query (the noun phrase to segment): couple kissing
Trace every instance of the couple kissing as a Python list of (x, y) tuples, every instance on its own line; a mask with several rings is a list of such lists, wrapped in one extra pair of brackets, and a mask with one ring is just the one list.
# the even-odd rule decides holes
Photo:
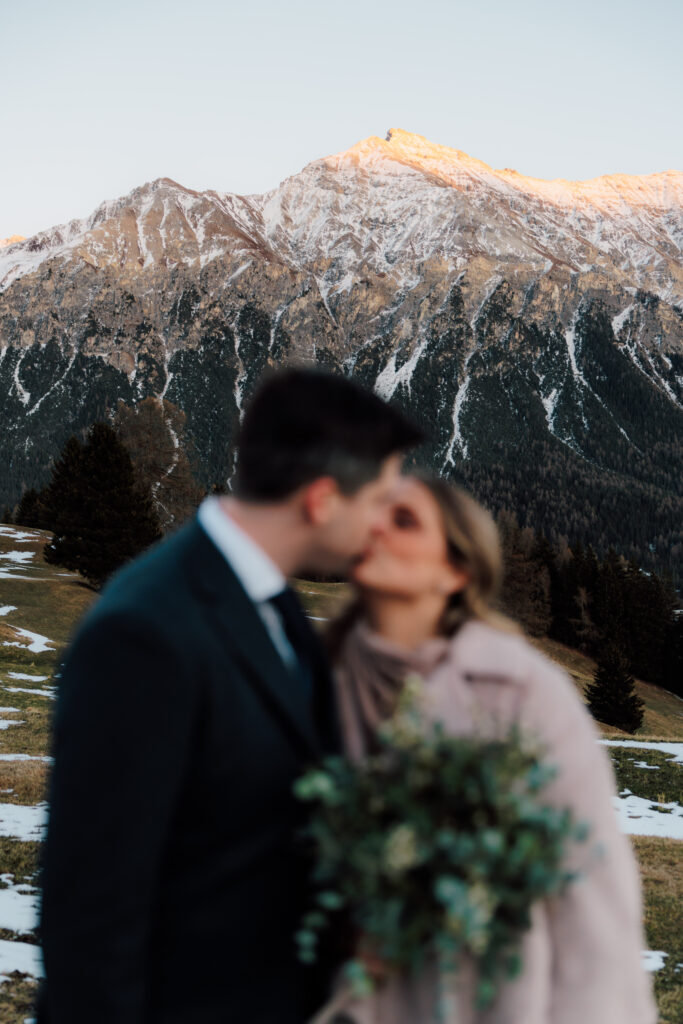
[[(38, 1007), (38, 1024), (303, 1024), (320, 1014), (338, 984), (339, 953), (334, 940), (311, 967), (298, 960), (294, 936), (310, 901), (310, 870), (297, 842), (307, 811), (292, 795), (296, 778), (326, 755), (343, 752), (358, 763), (375, 749), (378, 728), (393, 714), (407, 676), (420, 676), (432, 715), (453, 735), (474, 734), (487, 715), (523, 726), (542, 739), (558, 769), (551, 800), (589, 822), (603, 857), (567, 894), (537, 906), (523, 945), (523, 969), (485, 1013), (474, 1008), (463, 969), (456, 1019), (464, 1024), (651, 1024), (656, 1018), (648, 981), (641, 967), (641, 899), (636, 863), (611, 807), (614, 777), (592, 721), (568, 677), (535, 650), (495, 606), (503, 568), (494, 520), (471, 497), (442, 480), (419, 474), (401, 476), (402, 456), (423, 441), (422, 431), (395, 408), (344, 377), (294, 367), (270, 375), (257, 389), (242, 421), (232, 493), (205, 499), (193, 521), (117, 573), (82, 622), (64, 661), (55, 721), (48, 835), (44, 858), (41, 932), (46, 976)], [(432, 1024), (434, 979), (428, 969), (417, 976), (396, 975), (331, 1019), (362, 1024)], [(308, 621), (287, 579), (309, 575), (348, 578), (354, 595), (349, 607), (321, 638)]]

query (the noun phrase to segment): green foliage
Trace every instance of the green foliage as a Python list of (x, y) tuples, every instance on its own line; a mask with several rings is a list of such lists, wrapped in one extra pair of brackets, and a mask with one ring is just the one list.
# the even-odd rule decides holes
[(160, 529), (148, 496), (141, 494), (136, 482), (130, 457), (110, 426), (97, 422), (90, 430), (85, 444), (74, 437), (69, 439), (54, 467), (51, 481), (43, 495), (54, 536), (45, 549), (45, 559), (49, 563), (80, 572), (93, 586), (100, 587), (111, 573), (143, 550), (160, 536)]
[(645, 705), (635, 692), (634, 680), (629, 672), (628, 663), (615, 644), (608, 643), (598, 661), (593, 683), (587, 688), (586, 695), (590, 711), (599, 721), (631, 733), (635, 732), (642, 724)]
[(514, 517), (508, 513), (502, 513), (497, 520), (502, 543), (504, 560), (504, 574), (502, 598), (503, 607), (509, 615), (522, 625), (531, 636), (540, 636), (547, 634), (552, 618), (551, 611), (550, 574), (538, 542), (531, 528), (520, 529)]
[(600, 655), (606, 643), (618, 646), (626, 659), (631, 672), (642, 679), (683, 694), (683, 619), (677, 614), (678, 598), (670, 578), (642, 571), (635, 561), (628, 562), (611, 547), (603, 561), (599, 561), (593, 549), (578, 544), (562, 556), (560, 552), (547, 548), (545, 558), (550, 572), (552, 616), (550, 635), (595, 657)]
[(44, 502), (42, 493), (33, 488), (30, 488), (24, 492), (14, 515), (14, 524), (39, 529), (50, 529), (49, 515)]
[[(344, 912), (351, 925), (391, 968), (418, 971), (427, 958), (436, 957), (446, 970), (456, 969), (459, 954), (467, 950), (478, 959), (480, 980), (478, 999), (482, 1006), (492, 1001), (501, 980), (518, 971), (520, 935), (529, 927), (532, 904), (560, 891), (575, 877), (564, 865), (568, 845), (587, 836), (565, 809), (544, 805), (542, 793), (555, 771), (515, 731), (503, 739), (454, 738), (445, 734), (441, 725), (428, 726), (417, 712), (410, 686), (396, 716), (380, 730), (380, 751), (357, 765), (341, 757), (331, 758), (296, 782), (295, 795), (311, 804), (311, 819), (306, 834), (312, 846), (317, 907), (305, 917), (297, 937), (302, 960), (314, 961), (319, 935)], [(351, 961), (356, 985), (368, 983), (360, 961)]]

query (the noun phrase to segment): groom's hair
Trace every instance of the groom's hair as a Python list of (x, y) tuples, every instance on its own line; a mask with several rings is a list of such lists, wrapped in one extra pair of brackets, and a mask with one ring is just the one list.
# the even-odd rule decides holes
[(306, 368), (291, 368), (270, 374), (258, 387), (245, 413), (239, 437), (237, 466), (233, 486), (234, 493), (244, 500), (268, 502), (284, 499), (301, 487), (323, 476), (333, 476), (343, 494), (350, 495), (378, 476), (384, 459), (424, 441), (422, 430), (395, 407), (386, 403), (375, 394), (343, 376)]

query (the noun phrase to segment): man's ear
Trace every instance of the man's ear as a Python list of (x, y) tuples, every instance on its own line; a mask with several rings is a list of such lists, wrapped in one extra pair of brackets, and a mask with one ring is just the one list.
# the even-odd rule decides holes
[(319, 526), (327, 524), (335, 513), (341, 496), (337, 482), (332, 476), (324, 476), (316, 479), (303, 488), (301, 496), (301, 504), (303, 513), (308, 524), (314, 526)]

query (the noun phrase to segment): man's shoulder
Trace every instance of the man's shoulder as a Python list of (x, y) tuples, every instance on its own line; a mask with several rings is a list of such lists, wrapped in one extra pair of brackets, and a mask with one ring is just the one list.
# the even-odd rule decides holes
[(210, 542), (197, 522), (193, 520), (168, 537), (159, 542), (119, 570), (107, 584), (90, 612), (83, 621), (82, 628), (100, 621), (104, 617), (140, 617), (149, 622), (157, 622), (161, 625), (182, 621), (194, 603), (192, 581), (193, 571), (202, 559), (213, 557)]

